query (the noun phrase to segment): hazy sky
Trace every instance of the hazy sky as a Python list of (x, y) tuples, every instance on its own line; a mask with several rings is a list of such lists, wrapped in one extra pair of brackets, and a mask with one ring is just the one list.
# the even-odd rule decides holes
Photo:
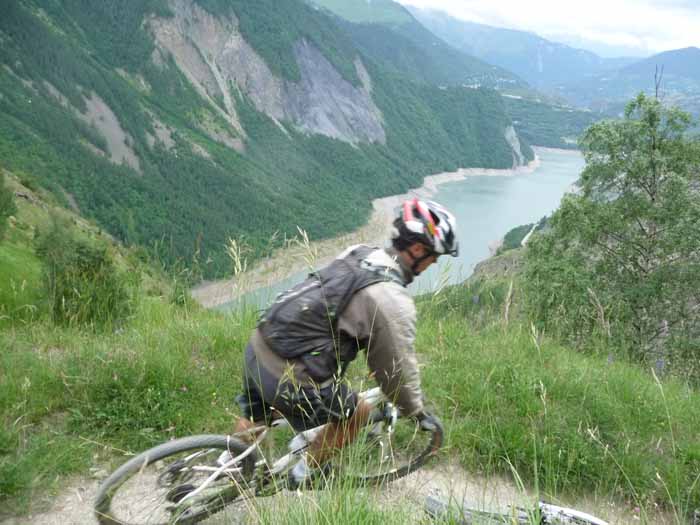
[(700, 0), (479, 0), (397, 0), (404, 4), (443, 10), (455, 17), (491, 25), (535, 32), (549, 39), (589, 49), (607, 56), (623, 54), (649, 55), (661, 51), (692, 46), (700, 47)]

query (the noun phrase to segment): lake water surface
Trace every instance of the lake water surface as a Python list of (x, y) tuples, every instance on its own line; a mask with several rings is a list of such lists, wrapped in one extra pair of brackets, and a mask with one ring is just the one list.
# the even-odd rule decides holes
[[(489, 245), (501, 238), (511, 229), (517, 226), (538, 221), (543, 216), (551, 214), (559, 205), (561, 198), (577, 180), (584, 166), (583, 157), (576, 152), (545, 150), (537, 150), (542, 163), (534, 172), (507, 176), (470, 176), (463, 180), (443, 184), (432, 198), (453, 212), (457, 218), (460, 253), (458, 258), (444, 257), (409, 287), (413, 294), (428, 292), (445, 283), (458, 283), (469, 277), (477, 263), (489, 257)], [(228, 310), (237, 306), (241, 301), (262, 309), (280, 292), (289, 288), (301, 280), (307, 272), (301, 272), (272, 286), (262, 288), (220, 308)]]
[(457, 219), (460, 253), (458, 259), (444, 257), (411, 285), (414, 293), (432, 290), (443, 280), (451, 283), (460, 282), (470, 276), (476, 264), (490, 256), (489, 244), (500, 239), (514, 227), (535, 222), (557, 209), (562, 197), (578, 179), (584, 166), (583, 158), (579, 153), (544, 149), (537, 151), (542, 163), (533, 173), (508, 176), (473, 176), (461, 181), (442, 184), (433, 199), (454, 213)]

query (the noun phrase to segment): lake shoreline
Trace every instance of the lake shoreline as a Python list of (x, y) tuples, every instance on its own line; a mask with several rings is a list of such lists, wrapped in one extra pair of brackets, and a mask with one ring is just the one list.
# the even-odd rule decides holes
[(238, 277), (215, 281), (203, 282), (191, 290), (192, 297), (205, 308), (216, 308), (231, 302), (241, 295), (262, 287), (269, 286), (302, 271), (310, 271), (329, 262), (346, 247), (355, 244), (364, 244), (383, 246), (389, 233), (394, 211), (405, 199), (416, 197), (422, 199), (428, 199), (434, 196), (441, 185), (451, 182), (461, 181), (473, 176), (488, 176), (505, 177), (532, 173), (542, 164), (538, 152), (552, 152), (580, 154), (577, 150), (562, 150), (547, 148), (534, 147), (535, 159), (526, 165), (510, 169), (462, 168), (452, 172), (445, 172), (425, 176), (422, 187), (411, 189), (403, 194), (379, 198), (372, 201), (372, 213), (367, 223), (355, 231), (322, 241), (304, 242), (296, 240), (286, 243), (286, 246), (275, 251), (273, 255), (257, 262)]

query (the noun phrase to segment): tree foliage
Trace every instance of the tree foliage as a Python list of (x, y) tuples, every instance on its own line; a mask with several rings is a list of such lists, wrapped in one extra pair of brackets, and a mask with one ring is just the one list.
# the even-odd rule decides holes
[(668, 362), (673, 349), (685, 355), (698, 353), (700, 332), (700, 144), (687, 136), (691, 117), (677, 109), (664, 107), (658, 100), (641, 95), (627, 106), (623, 120), (596, 123), (585, 132), (582, 144), (587, 165), (581, 177), (579, 193), (567, 196), (551, 220), (551, 230), (529, 243), (527, 275), (531, 305), (534, 315), (547, 326), (575, 339), (586, 337), (596, 331), (614, 339), (638, 357)]

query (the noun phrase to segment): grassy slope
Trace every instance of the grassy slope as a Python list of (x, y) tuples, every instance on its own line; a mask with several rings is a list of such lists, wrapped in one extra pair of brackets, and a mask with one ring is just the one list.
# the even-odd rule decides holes
[[(607, 355), (581, 355), (533, 333), (526, 324), (512, 323), (507, 326), (495, 324), (474, 328), (473, 321), (483, 310), (466, 301), (474, 292), (458, 288), (451, 291), (449, 303), (454, 311), (442, 322), (424, 321), (421, 332), (421, 346), (428, 351), (430, 365), (424, 372), (426, 389), (435, 399), (448, 400), (440, 403), (440, 413), (451, 422), (450, 450), (470, 470), (497, 470), (506, 473), (513, 467), (530, 485), (536, 484), (543, 493), (555, 496), (590, 493), (622, 498), (644, 508), (654, 502), (678, 507), (686, 511), (697, 506), (700, 501), (697, 477), (700, 466), (700, 448), (695, 437), (694, 422), (699, 414), (698, 393), (671, 379), (657, 383), (648, 372), (621, 362), (609, 362)], [(488, 293), (504, 296), (507, 288), (503, 286)], [(426, 314), (436, 313), (434, 309), (426, 307)]]
[[(700, 455), (695, 426), (700, 416), (700, 394), (670, 378), (657, 383), (647, 372), (621, 362), (610, 363), (606, 355), (580, 355), (530, 331), (529, 325), (516, 319), (507, 325), (500, 322), (508, 283), (493, 281), (455, 287), (436, 297), (424, 297), (419, 303), (418, 350), (424, 361), (423, 378), (426, 392), (447, 424), (449, 437), (442, 461), (458, 461), (469, 471), (507, 474), (514, 468), (530, 487), (537, 485), (547, 496), (595, 495), (601, 498), (619, 498), (643, 509), (669, 504), (683, 511), (700, 504), (700, 492), (695, 478), (700, 468)], [(85, 472), (94, 462), (121, 461), (121, 450), (137, 451), (169, 437), (206, 432), (226, 432), (235, 413), (231, 400), (239, 388), (241, 351), (255, 322), (255, 313), (222, 314), (173, 306), (159, 297), (143, 298), (133, 319), (119, 332), (97, 334), (53, 326), (41, 319), (30, 324), (17, 322), (0, 330), (0, 370), (9, 371), (0, 387), (0, 493), (3, 499), (26, 504), (41, 493), (35, 491), (71, 473)], [(0, 254), (12, 253), (16, 248), (2, 244)], [(342, 503), (331, 499), (322, 505), (331, 509)], [(377, 515), (360, 505), (366, 518)], [(0, 271), (7, 271), (7, 259), (2, 257)], [(358, 363), (353, 372), (362, 375), (362, 365)]]
[[(36, 187), (33, 180), (24, 175), (20, 175), (27, 187), (15, 176), (5, 171), (7, 187), (14, 192), (20, 192), (24, 197), (14, 199), (18, 209), (6, 236), (0, 243), (0, 329), (9, 322), (9, 318), (26, 322), (43, 315), (41, 263), (34, 252), (33, 241), (36, 235), (50, 227), (52, 215), (70, 221), (77, 222), (77, 217), (66, 210), (51, 205), (52, 197)], [(83, 235), (89, 235), (97, 232), (96, 228), (90, 232), (86, 231)], [(86, 223), (81, 220), (81, 224), (87, 227)], [(77, 226), (75, 231), (82, 231)]]
[[(700, 417), (700, 393), (670, 377), (658, 382), (649, 372), (622, 362), (611, 361), (604, 347), (598, 356), (576, 353), (534, 332), (517, 314), (517, 299), (508, 324), (502, 321), (511, 272), (518, 267), (518, 250), (513, 250), (478, 267), (479, 280), (419, 299), (418, 352), (422, 355), (424, 391), (446, 423), (448, 438), (441, 462), (457, 461), (470, 472), (512, 475), (512, 471), (548, 497), (568, 499), (581, 495), (624, 501), (645, 511), (659, 504), (683, 513), (700, 505), (700, 451), (695, 426)], [(0, 324), (0, 477), (2, 508), (20, 512), (71, 473), (84, 473), (96, 463), (122, 462), (123, 451), (137, 451), (171, 437), (203, 432), (226, 432), (236, 411), (231, 399), (238, 393), (242, 351), (256, 318), (254, 311), (226, 315), (171, 304), (152, 284), (131, 319), (119, 331), (103, 333), (51, 326), (41, 305), (40, 266), (31, 246), (34, 230), (48, 227), (51, 213), (59, 213), (74, 221), (77, 234), (94, 237), (99, 231), (70, 213), (55, 208), (10, 176), (9, 185), (36, 200), (20, 199), (16, 223), (5, 242), (0, 244), (0, 275), (9, 276), (13, 286), (0, 288), (4, 313), (10, 316)], [(389, 517), (371, 504), (334, 493), (320, 502), (319, 513), (334, 512), (365, 522), (380, 522)], [(301, 523), (321, 519), (292, 508), (289, 517)], [(364, 378), (364, 367), (359, 361), (353, 368), (353, 375)], [(122, 266), (128, 263), (121, 248), (114, 247)], [(514, 297), (519, 293), (516, 279)]]

